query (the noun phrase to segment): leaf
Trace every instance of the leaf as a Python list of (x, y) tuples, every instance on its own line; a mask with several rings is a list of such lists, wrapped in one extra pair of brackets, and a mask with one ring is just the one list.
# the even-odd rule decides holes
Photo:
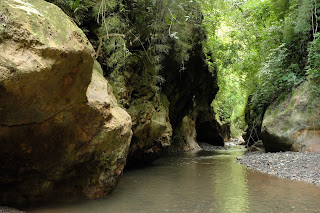
[(170, 25), (171, 24), (170, 17), (168, 14), (165, 18), (167, 25)]
[(290, 78), (292, 78), (296, 75), (294, 73), (290, 73), (288, 76)]
[(72, 6), (72, 9), (75, 11), (77, 8), (80, 2), (80, 0), (75, 0)]
[(143, 18), (144, 17), (140, 16), (136, 19), (138, 23), (142, 23), (143, 19)]
[(174, 38), (178, 40), (179, 38), (178, 36), (177, 38), (177, 33), (179, 32), (175, 32), (169, 35), (171, 36), (169, 37)]
[(172, 19), (175, 20), (176, 20), (176, 15), (172, 15)]
[(157, 1), (158, 0), (152, 0), (152, 5), (155, 6)]

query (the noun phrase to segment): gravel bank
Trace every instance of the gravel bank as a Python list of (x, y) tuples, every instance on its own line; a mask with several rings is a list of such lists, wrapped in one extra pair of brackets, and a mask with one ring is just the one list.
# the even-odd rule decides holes
[(0, 206), (0, 213), (24, 213), (26, 212), (22, 211), (12, 208), (8, 207)]
[(255, 152), (247, 153), (241, 157), (237, 158), (238, 159), (238, 163), (246, 165), (247, 167), (255, 169), (261, 172), (270, 174), (275, 175), (281, 178), (303, 181), (314, 184), (320, 186), (320, 154), (312, 153), (304, 152), (306, 153), (290, 152), (269, 153)]

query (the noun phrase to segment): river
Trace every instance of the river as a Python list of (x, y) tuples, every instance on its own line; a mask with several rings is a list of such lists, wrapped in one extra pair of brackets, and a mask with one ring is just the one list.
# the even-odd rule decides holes
[(90, 201), (86, 201), (69, 205), (55, 205), (38, 208), (30, 211), (34, 213), (125, 213), (145, 212), (147, 213), (178, 212), (197, 212), (201, 213), (210, 212), (224, 213), (261, 212), (289, 212), (295, 212), (299, 213), (306, 212), (320, 212), (320, 187), (305, 183), (296, 181), (281, 179), (249, 169), (244, 166), (237, 163), (235, 158), (244, 154), (244, 150), (239, 146), (230, 146), (227, 150), (203, 151), (196, 153), (186, 153), (167, 156), (155, 161), (154, 165), (145, 168), (125, 171), (123, 176), (118, 186), (112, 194), (106, 198)]

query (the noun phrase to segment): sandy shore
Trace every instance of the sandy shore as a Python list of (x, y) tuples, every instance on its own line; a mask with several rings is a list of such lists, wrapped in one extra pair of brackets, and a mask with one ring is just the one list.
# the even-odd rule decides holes
[(261, 172), (266, 173), (277, 176), (281, 178), (303, 181), (320, 186), (320, 154), (304, 152), (305, 153), (291, 152), (268, 153), (258, 152), (250, 152), (252, 153), (247, 153), (241, 157), (237, 158), (239, 163), (247, 166), (247, 167), (255, 169)]

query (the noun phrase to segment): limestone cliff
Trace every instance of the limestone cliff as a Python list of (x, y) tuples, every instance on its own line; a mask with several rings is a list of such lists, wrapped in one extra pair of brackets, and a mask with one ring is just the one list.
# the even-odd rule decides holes
[[(186, 64), (184, 72), (179, 72), (180, 66), (173, 58), (174, 51), (166, 56), (163, 69), (160, 72), (166, 83), (158, 84), (153, 83), (144, 79), (148, 77), (145, 70), (148, 69), (153, 69), (153, 65), (147, 64), (148, 59), (143, 58), (135, 62), (134, 69), (111, 75), (117, 99), (126, 107), (129, 114), (131, 115), (133, 123), (133, 136), (128, 157), (128, 166), (134, 166), (149, 163), (162, 155), (166, 150), (177, 151), (199, 150), (198, 141), (211, 143), (217, 145), (223, 145), (223, 139), (219, 134), (220, 129), (210, 105), (218, 89), (215, 76), (209, 72), (202, 49), (201, 45), (195, 44), (190, 52), (190, 58)], [(159, 87), (157, 91), (153, 90), (154, 87)]]
[[(224, 144), (222, 136), (220, 134), (220, 125), (216, 122), (213, 110), (210, 105), (218, 90), (217, 79), (215, 73), (211, 73), (205, 60), (205, 56), (203, 52), (201, 43), (197, 44), (194, 44), (192, 49), (190, 52), (190, 58), (186, 65), (186, 69), (179, 73), (179, 64), (175, 63), (169, 56), (166, 62), (165, 73), (166, 82), (163, 89), (163, 93), (167, 96), (170, 103), (169, 114), (170, 119), (174, 132), (174, 139), (175, 143), (183, 143), (185, 142), (176, 139), (181, 133), (181, 128), (176, 128), (176, 127), (185, 125), (184, 117), (188, 116), (196, 125), (189, 124), (195, 128), (197, 142), (205, 142), (216, 145), (222, 145)], [(204, 32), (199, 32), (201, 38), (197, 38), (200, 42)]]

